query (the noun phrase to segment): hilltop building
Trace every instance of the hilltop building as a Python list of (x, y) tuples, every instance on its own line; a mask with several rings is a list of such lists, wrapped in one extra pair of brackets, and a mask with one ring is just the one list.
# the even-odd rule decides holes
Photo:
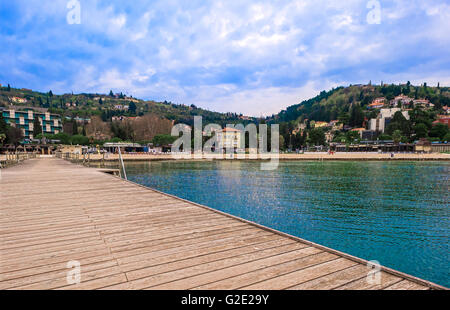
[(55, 114), (51, 114), (48, 112), (43, 113), (34, 111), (29, 109), (22, 111), (15, 111), (13, 108), (8, 110), (3, 110), (2, 114), (7, 124), (17, 127), (21, 129), (25, 138), (33, 139), (34, 119), (37, 117), (39, 120), (44, 134), (56, 134), (62, 132), (63, 129), (60, 115)]

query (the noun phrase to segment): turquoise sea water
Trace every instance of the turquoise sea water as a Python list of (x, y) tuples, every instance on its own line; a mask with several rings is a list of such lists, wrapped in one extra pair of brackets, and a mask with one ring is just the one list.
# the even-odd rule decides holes
[(450, 288), (450, 257), (449, 252), (450, 230), (449, 184), (450, 162), (305, 162), (282, 162), (276, 171), (260, 171), (260, 163), (248, 161), (227, 161), (193, 162), (171, 161), (170, 162), (126, 163), (127, 174), (130, 180), (258, 223), (368, 260), (376, 260), (384, 265), (445, 286)]

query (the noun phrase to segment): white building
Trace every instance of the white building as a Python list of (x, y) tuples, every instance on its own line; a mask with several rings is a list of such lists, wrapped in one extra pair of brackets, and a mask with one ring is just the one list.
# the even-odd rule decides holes
[(238, 130), (233, 128), (227, 127), (222, 130), (218, 131), (217, 130), (216, 136), (217, 134), (217, 138), (219, 149), (240, 149), (241, 147), (241, 131)]
[(400, 111), (404, 117), (409, 121), (410, 117), (408, 113), (408, 111), (403, 111), (399, 108), (392, 108), (390, 109), (381, 109), (379, 114), (376, 119), (371, 119), (369, 123), (369, 130), (376, 131), (384, 133), (387, 126), (393, 117), (395, 113)]

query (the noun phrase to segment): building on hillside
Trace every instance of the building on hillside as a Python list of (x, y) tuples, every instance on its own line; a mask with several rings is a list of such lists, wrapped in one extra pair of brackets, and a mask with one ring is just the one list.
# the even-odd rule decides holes
[(385, 104), (383, 103), (378, 103), (374, 102), (370, 104), (366, 107), (369, 109), (376, 109), (383, 108)]
[(63, 129), (60, 115), (55, 114), (51, 114), (48, 112), (44, 113), (36, 112), (30, 109), (22, 111), (17, 111), (13, 109), (3, 110), (2, 115), (5, 120), (9, 125), (14, 126), (21, 129), (25, 138), (33, 139), (34, 121), (36, 117), (39, 119), (42, 129), (42, 132), (46, 134), (56, 134), (62, 132)]
[(305, 123), (298, 123), (296, 127), (292, 132), (293, 135), (297, 135), (298, 133), (302, 133), (306, 128), (307, 127)]
[[(75, 121), (79, 124), (88, 124), (92, 121), (91, 120), (90, 118), (86, 118), (77, 117), (73, 118), (74, 122)], [(73, 119), (71, 117), (66, 116), (65, 119), (68, 120), (72, 120)]]
[(442, 109), (443, 109), (445, 114), (450, 114), (450, 110), (449, 110), (448, 106), (443, 106)]
[(399, 108), (393, 108), (389, 109), (381, 109), (380, 112), (376, 118), (369, 121), (369, 130), (375, 131), (376, 132), (380, 132), (384, 133), (388, 125), (396, 112), (400, 111), (407, 120), (411, 119), (410, 118), (409, 114), (407, 111), (403, 111)]
[(217, 137), (218, 147), (220, 149), (231, 149), (236, 150), (241, 149), (241, 131), (233, 128), (228, 127), (216, 132)]
[(10, 100), (14, 103), (18, 103), (22, 104), (23, 103), (27, 103), (27, 99), (18, 97), (11, 97)]
[(126, 105), (116, 104), (118, 105), (114, 105), (114, 109), (117, 110), (119, 110), (128, 111), (129, 107), (130, 106)]
[(142, 118), (138, 116), (134, 117), (122, 116), (124, 115), (120, 116), (112, 116), (111, 120), (114, 122), (117, 121), (121, 121), (119, 122), (126, 121), (133, 121), (141, 119)]
[(331, 143), (333, 140), (334, 139), (334, 135), (332, 131), (328, 131), (326, 132), (325, 133), (325, 139), (327, 143)]
[(329, 123), (328, 122), (320, 121), (316, 121), (314, 124), (314, 128), (321, 128), (328, 127), (329, 125)]
[(384, 106), (386, 103), (386, 98), (382, 97), (378, 97), (373, 100), (371, 104), (368, 105), (368, 109), (376, 109), (384, 107)]
[(429, 100), (425, 99), (417, 99), (413, 101), (413, 103), (414, 107), (418, 106), (426, 108), (432, 108), (435, 106)]
[(377, 97), (379, 98), (375, 98), (372, 103), (384, 103), (382, 104), (386, 103), (386, 98), (384, 97)]
[(409, 106), (412, 101), (413, 103), (413, 98), (411, 98), (407, 96), (403, 95), (398, 95), (400, 96), (397, 96), (393, 99), (390, 102), (390, 106), (393, 107), (397, 107), (399, 103), (400, 103), (402, 107), (407, 106)]
[(442, 124), (447, 125), (450, 129), (450, 116), (448, 115), (438, 115), (437, 118), (437, 120), (433, 122), (433, 126), (437, 125), (438, 124)]
[(342, 130), (343, 128), (343, 123), (338, 120), (333, 120), (328, 124), (329, 128), (330, 126), (332, 131)]

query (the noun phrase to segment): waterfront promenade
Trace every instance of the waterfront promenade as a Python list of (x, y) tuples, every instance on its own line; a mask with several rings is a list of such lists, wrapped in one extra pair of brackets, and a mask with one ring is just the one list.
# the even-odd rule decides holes
[[(450, 154), (442, 153), (427, 153), (423, 154), (417, 153), (395, 153), (393, 157), (388, 153), (353, 152), (339, 152), (332, 155), (325, 152), (308, 152), (310, 153), (298, 154), (293, 153), (285, 154), (279, 154), (279, 160), (352, 160), (373, 161), (388, 160), (410, 160), (417, 161), (450, 160)], [(142, 153), (144, 154), (123, 154), (123, 161), (141, 161), (164, 160), (172, 160), (173, 156), (169, 154), (159, 154), (155, 155)], [(92, 161), (110, 161), (117, 162), (119, 158), (119, 154), (90, 154), (89, 158), (86, 154), (86, 160), (88, 159)], [(202, 159), (209, 160), (215, 159), (215, 156), (210, 154), (203, 154)], [(229, 156), (223, 155), (223, 159), (229, 159)], [(83, 159), (83, 155), (79, 155), (77, 159)], [(248, 153), (244, 159), (249, 159)], [(193, 154), (191, 159), (195, 159)], [(237, 159), (237, 155), (233, 156)]]
[[(369, 270), (365, 261), (216, 211), (202, 206), (143, 187), (91, 168), (75, 165), (60, 159), (43, 158), (28, 160), (16, 166), (0, 171), (0, 289), (246, 289), (250, 290), (279, 289), (419, 289), (442, 288), (431, 283), (388, 269), (381, 270), (379, 282), (366, 280)], [(69, 285), (67, 278), (69, 261), (78, 261), (81, 266), (81, 283)]]

